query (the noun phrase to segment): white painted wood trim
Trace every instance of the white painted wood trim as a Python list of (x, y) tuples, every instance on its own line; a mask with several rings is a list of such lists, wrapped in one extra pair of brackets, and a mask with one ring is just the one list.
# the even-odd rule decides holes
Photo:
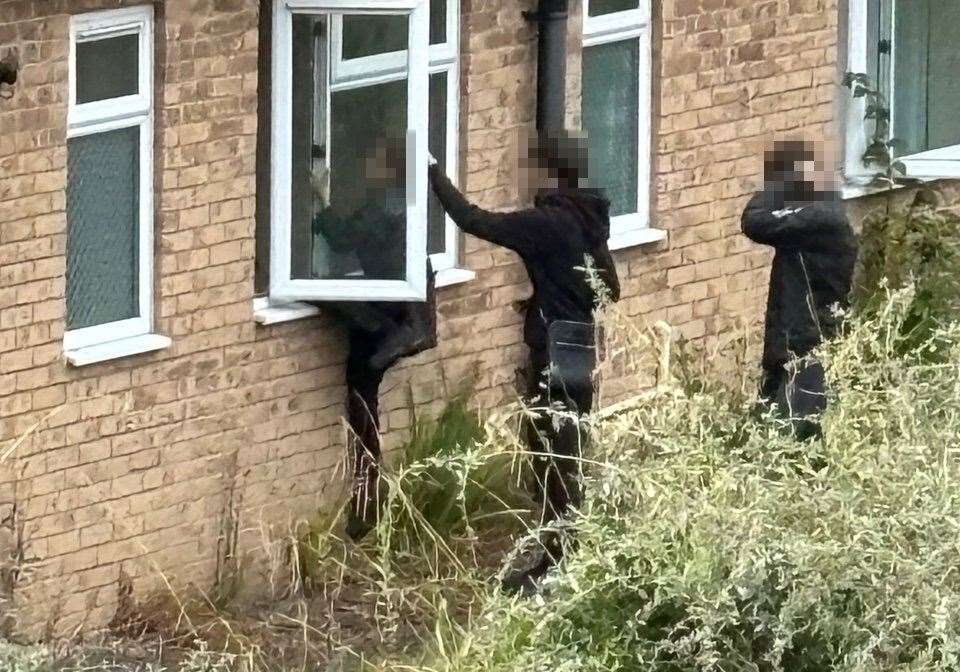
[[(873, 176), (872, 171), (863, 164), (861, 158), (866, 148), (868, 139), (864, 120), (865, 102), (863, 98), (855, 99), (848, 91), (846, 95), (844, 141), (844, 174), (848, 185), (843, 192), (861, 196), (865, 189), (856, 182)], [(848, 34), (846, 59), (848, 72), (868, 74), (870, 41), (869, 28), (869, 0), (848, 0)], [(907, 156), (894, 158), (904, 164), (907, 176), (917, 178), (960, 178), (960, 144)], [(895, 111), (892, 107), (894, 85), (893, 70), (891, 66), (888, 84), (890, 94), (891, 114), (890, 124), (893, 128)], [(892, 59), (896, 58), (896, 46), (894, 42)], [(869, 187), (865, 193), (874, 193)], [(891, 8), (896, 12), (896, 3)]]
[(319, 10), (343, 13), (372, 14), (394, 13), (398, 14), (407, 13), (415, 9), (424, 0), (280, 0), (282, 8), (293, 10)]
[(667, 232), (662, 229), (644, 227), (620, 232), (611, 235), (608, 241), (608, 246), (611, 251), (625, 249), (642, 245), (654, 243), (662, 241), (667, 238)]
[(65, 350), (64, 357), (69, 364), (76, 367), (80, 367), (121, 358), (165, 349), (172, 345), (172, 340), (165, 336), (154, 334), (146, 334), (138, 336), (131, 337), (75, 349)]
[(435, 278), (435, 286), (438, 288), (447, 287), (471, 281), (477, 276), (474, 271), (464, 268), (458, 268), (454, 267), (437, 271)]
[(256, 323), (264, 326), (301, 319), (312, 317), (320, 314), (320, 309), (316, 306), (300, 302), (277, 302), (265, 297), (258, 297), (253, 300), (253, 307), (254, 319)]

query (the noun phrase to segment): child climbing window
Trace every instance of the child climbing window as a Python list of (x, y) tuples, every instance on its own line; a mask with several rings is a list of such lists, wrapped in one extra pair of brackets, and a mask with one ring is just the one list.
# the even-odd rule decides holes
[[(399, 0), (375, 4), (354, 0), (275, 0), (267, 32), (262, 28), (270, 59), (261, 75), (270, 80), (271, 133), (260, 141), (258, 197), (257, 291), (273, 302), (297, 300), (409, 300), (423, 297), (420, 274), (428, 254), (441, 282), (455, 281), (458, 234), (426, 187), (423, 172), (427, 148), (445, 165), (456, 166), (458, 68), (457, 64), (458, 4), (455, 0)], [(402, 230), (378, 251), (386, 257), (376, 266), (395, 270), (386, 277), (373, 277), (371, 263), (364, 269), (356, 251), (334, 244), (317, 220), (351, 220), (355, 214), (375, 210), (399, 214)], [(399, 141), (407, 160), (399, 182), (383, 188), (391, 180), (380, 174), (386, 164), (382, 149)]]

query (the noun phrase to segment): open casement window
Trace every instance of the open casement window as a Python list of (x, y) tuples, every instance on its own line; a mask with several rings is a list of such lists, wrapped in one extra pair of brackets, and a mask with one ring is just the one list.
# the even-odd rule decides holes
[(426, 295), (426, 259), (428, 247), (427, 167), (430, 78), (430, 12), (428, 0), (274, 0), (273, 35), (271, 174), (270, 300), (423, 300)]
[(611, 202), (611, 249), (663, 238), (661, 232), (649, 228), (650, 128), (651, 69), (650, 60), (651, 39), (650, 0), (584, 0), (583, 82), (582, 119), (588, 137), (591, 183), (604, 189)]
[[(459, 0), (429, 0), (429, 35), (428, 148), (443, 169), (455, 180), (457, 167), (459, 100), (459, 70), (458, 66), (459, 32)], [(372, 83), (406, 77), (407, 68), (406, 37), (406, 22), (402, 16), (380, 16), (361, 18), (337, 13), (331, 19), (331, 76), (334, 83)], [(458, 232), (453, 222), (447, 217), (432, 191), (428, 189), (428, 250), (434, 270), (443, 271), (455, 268), (458, 261)]]
[[(849, 0), (847, 71), (868, 74), (883, 94), (889, 105), (891, 139), (896, 141), (892, 153), (905, 167), (907, 176), (921, 178), (960, 177), (960, 69), (960, 49), (957, 45), (956, 33), (960, 23), (960, 3), (955, 0)], [(866, 179), (873, 172), (860, 161), (868, 142), (863, 99), (853, 99), (846, 110), (845, 174), (850, 182)]]
[(152, 334), (153, 213), (152, 10), (149, 6), (76, 15), (70, 25), (67, 163), (66, 320), (64, 347), (69, 362), (78, 365), (166, 347), (170, 339)]

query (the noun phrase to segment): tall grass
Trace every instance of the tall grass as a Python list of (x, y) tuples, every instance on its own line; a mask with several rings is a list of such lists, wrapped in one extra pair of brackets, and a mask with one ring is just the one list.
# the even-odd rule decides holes
[[(917, 337), (904, 327), (916, 304), (914, 289), (889, 293), (879, 309), (852, 320), (844, 337), (822, 349), (830, 386), (830, 408), (823, 420), (823, 442), (798, 444), (785, 437), (773, 418), (752, 418), (746, 400), (707, 386), (700, 391), (673, 384), (660, 388), (646, 401), (593, 423), (594, 452), (585, 504), (577, 520), (579, 547), (548, 580), (542, 600), (517, 601), (489, 591), (479, 612), (464, 626), (442, 616), (432, 652), (407, 669), (453, 672), (613, 670), (691, 671), (960, 670), (960, 574), (957, 563), (960, 517), (960, 325), (935, 326), (925, 340), (904, 351), (903, 340)], [(923, 354), (930, 348), (946, 348), (943, 360), (932, 361)]]
[[(303, 645), (291, 659), (288, 642), (271, 649), (246, 632), (223, 647), (200, 645), (175, 669), (255, 672), (305, 670), (420, 672), (900, 672), (954, 672), (960, 669), (960, 326), (956, 313), (955, 220), (927, 211), (919, 225), (912, 219), (881, 224), (860, 277), (868, 279), (842, 334), (818, 352), (827, 372), (830, 399), (821, 441), (796, 443), (775, 417), (757, 417), (750, 370), (738, 341), (719, 355), (679, 346), (638, 326), (611, 308), (606, 317), (608, 369), (651, 384), (649, 391), (585, 418), (591, 437), (584, 504), (574, 519), (578, 544), (545, 580), (542, 595), (526, 600), (504, 596), (496, 579), (504, 557), (528, 535), (533, 504), (525, 494), (521, 424), (532, 410), (515, 403), (481, 420), (459, 394), (435, 420), (419, 419), (385, 477), (383, 516), (376, 530), (360, 546), (342, 541), (336, 511), (319, 518), (300, 535), (291, 558), (301, 579), (286, 605), (274, 605), (275, 613)], [(16, 672), (46, 672), (42, 655), (31, 649), (16, 659)]]

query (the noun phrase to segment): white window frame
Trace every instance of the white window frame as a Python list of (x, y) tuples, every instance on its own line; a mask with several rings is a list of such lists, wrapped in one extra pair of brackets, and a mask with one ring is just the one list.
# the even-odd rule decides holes
[[(68, 139), (135, 127), (139, 129), (139, 240), (138, 317), (67, 331), (63, 341), (66, 359), (75, 366), (167, 347), (171, 339), (151, 333), (153, 325), (153, 250), (154, 244), (153, 159), (154, 126), (153, 103), (153, 58), (154, 30), (152, 5), (102, 11), (72, 16), (69, 29), (68, 84)], [(76, 48), (79, 43), (139, 34), (139, 59), (138, 90), (136, 94), (83, 104), (77, 104)]]
[[(425, 273), (427, 234), (427, 170), (429, 58), (429, 0), (274, 0), (273, 53), (273, 121), (271, 144), (271, 233), (270, 302), (345, 300), (425, 300), (427, 283)], [(408, 181), (406, 275), (404, 280), (358, 279), (291, 279), (290, 241), (291, 237), (292, 104), (292, 30), (294, 13), (319, 13), (339, 14), (408, 14), (408, 116), (407, 171)], [(328, 92), (369, 85), (375, 81), (354, 79), (350, 81), (331, 81)], [(375, 82), (391, 80), (380, 74)]]
[(583, 0), (583, 49), (601, 45), (630, 40), (639, 40), (639, 99), (638, 103), (637, 206), (636, 212), (611, 217), (610, 249), (617, 249), (664, 239), (666, 232), (650, 227), (651, 124), (651, 98), (652, 78), (651, 55), (651, 9), (650, 0), (640, 0), (636, 9), (615, 12), (594, 17), (589, 14), (590, 0)]
[[(446, 108), (445, 169), (450, 179), (456, 183), (459, 171), (459, 75), (459, 0), (429, 0), (446, 3), (446, 42), (429, 45), (429, 75), (446, 73)], [(331, 91), (398, 80), (406, 77), (407, 54), (405, 50), (343, 60), (343, 16), (337, 15), (331, 20)], [(472, 278), (473, 274), (457, 268), (459, 261), (459, 232), (452, 219), (445, 215), (444, 252), (430, 254), (432, 268), (438, 272), (437, 284), (441, 286), (460, 280)]]
[[(844, 175), (847, 183), (855, 187), (864, 183), (875, 174), (864, 165), (861, 158), (867, 146), (868, 137), (864, 119), (865, 103), (864, 98), (854, 98), (848, 94), (846, 98), (844, 145)], [(871, 49), (876, 46), (877, 36), (871, 34), (868, 4), (879, 0), (848, 0), (847, 23), (847, 71), (857, 73), (869, 73)], [(924, 179), (949, 178), (960, 178), (960, 144), (895, 158), (904, 164), (907, 176)], [(890, 67), (888, 75), (887, 89), (892, 94), (894, 86), (894, 68)], [(891, 62), (896, 59), (897, 44), (891, 39)], [(890, 129), (894, 124), (893, 95), (889, 95), (891, 110)], [(892, 2), (892, 12), (896, 13), (896, 2)]]

